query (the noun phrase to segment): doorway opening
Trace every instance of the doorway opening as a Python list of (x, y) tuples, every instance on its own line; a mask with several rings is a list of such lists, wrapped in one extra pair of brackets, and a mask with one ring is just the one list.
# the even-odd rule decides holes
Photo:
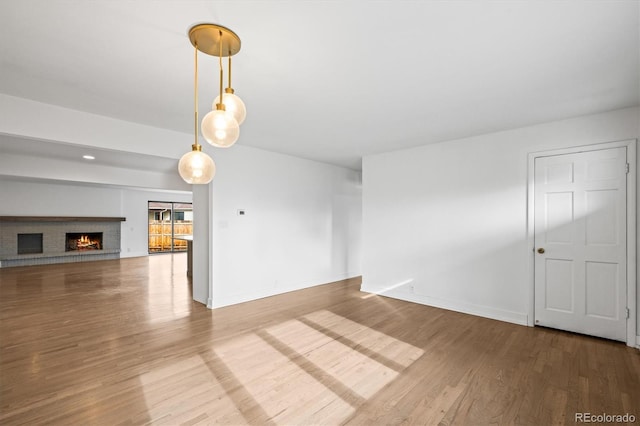
[(148, 201), (148, 250), (149, 254), (159, 253), (186, 252), (188, 245), (188, 239), (192, 237), (193, 233), (193, 207), (192, 203), (175, 202), (168, 202)]

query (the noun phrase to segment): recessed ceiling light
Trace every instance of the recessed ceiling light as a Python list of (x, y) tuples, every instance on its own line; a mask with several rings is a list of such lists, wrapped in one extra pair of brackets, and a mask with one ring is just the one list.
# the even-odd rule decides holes
[(95, 158), (94, 156), (90, 155), (83, 155), (82, 159), (83, 158), (87, 160), (94, 160)]

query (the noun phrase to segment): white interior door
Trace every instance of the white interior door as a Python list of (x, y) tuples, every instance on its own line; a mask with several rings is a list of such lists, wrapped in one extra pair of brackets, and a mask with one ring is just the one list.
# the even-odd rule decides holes
[(627, 293), (626, 286), (626, 147), (536, 158), (534, 170), (535, 282), (535, 324), (622, 341), (626, 340)]

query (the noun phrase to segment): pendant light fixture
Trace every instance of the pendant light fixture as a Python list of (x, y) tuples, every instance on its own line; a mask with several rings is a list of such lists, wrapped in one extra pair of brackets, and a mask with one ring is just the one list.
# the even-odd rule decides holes
[(198, 142), (198, 48), (195, 44), (194, 55), (194, 135), (195, 140), (191, 151), (182, 156), (179, 162), (179, 173), (183, 180), (190, 184), (208, 184), (213, 178), (215, 174), (215, 164), (210, 156), (203, 152), (201, 146)]
[(226, 108), (226, 99), (223, 95), (223, 75), (222, 58), (236, 54), (240, 49), (240, 38), (228, 28), (213, 24), (200, 24), (191, 28), (189, 34), (192, 44), (197, 45), (198, 50), (213, 56), (219, 56), (219, 98), (214, 105), (214, 109), (207, 114), (202, 121), (201, 126), (202, 135), (210, 144), (216, 147), (225, 148), (232, 146), (237, 140), (239, 136), (239, 125), (233, 113)]
[[(240, 49), (241, 44), (238, 36), (228, 28), (216, 24), (204, 23), (193, 26), (189, 31), (189, 38), (195, 49), (194, 106), (194, 128), (195, 142), (192, 146), (192, 150), (183, 156), (179, 163), (179, 174), (187, 183), (196, 184), (206, 184), (212, 181), (216, 169), (214, 162), (206, 153), (202, 152), (202, 147), (198, 142), (198, 51), (214, 56), (219, 57), (219, 95), (214, 102), (214, 109), (205, 116), (201, 124), (202, 135), (211, 145), (224, 148), (229, 147), (235, 143), (239, 136), (239, 125), (244, 119), (246, 115), (246, 109), (241, 99), (234, 94), (231, 85), (231, 56), (235, 55)], [(223, 95), (223, 76), (222, 57), (229, 57), (229, 82), (228, 87)]]

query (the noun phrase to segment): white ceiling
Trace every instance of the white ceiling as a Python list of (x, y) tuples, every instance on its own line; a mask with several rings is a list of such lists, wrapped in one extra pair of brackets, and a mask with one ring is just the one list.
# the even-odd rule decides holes
[[(242, 50), (233, 59), (233, 86), (248, 106), (248, 114), (237, 143), (358, 169), (364, 155), (523, 126), (639, 104), (640, 2), (636, 0), (524, 1), (319, 1), (19, 0), (0, 2), (0, 93), (188, 133), (193, 132), (193, 49), (186, 35), (193, 23), (215, 22), (233, 29), (242, 39)], [(200, 55), (200, 110), (203, 117), (217, 91), (217, 58)]]

